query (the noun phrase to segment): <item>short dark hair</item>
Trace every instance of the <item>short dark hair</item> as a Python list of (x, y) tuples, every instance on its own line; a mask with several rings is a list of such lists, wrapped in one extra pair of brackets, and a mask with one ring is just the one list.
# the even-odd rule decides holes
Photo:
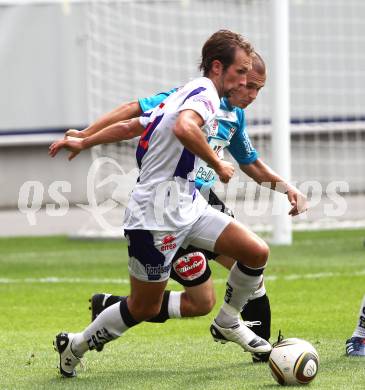
[(219, 60), (223, 65), (223, 70), (227, 69), (234, 61), (237, 47), (246, 51), (247, 55), (252, 56), (254, 52), (252, 45), (242, 36), (229, 30), (219, 30), (212, 35), (205, 43), (202, 49), (201, 62), (199, 67), (205, 76), (208, 74), (211, 69), (213, 60)]

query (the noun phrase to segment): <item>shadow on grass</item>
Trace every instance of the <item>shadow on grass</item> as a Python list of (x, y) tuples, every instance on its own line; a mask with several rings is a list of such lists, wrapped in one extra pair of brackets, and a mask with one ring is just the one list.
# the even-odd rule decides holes
[[(253, 367), (251, 361), (227, 365), (218, 365), (206, 367), (197, 367), (194, 369), (167, 369), (162, 366), (160, 369), (153, 368), (149, 369), (110, 367), (106, 367), (95, 372), (90, 369), (84, 371), (80, 370), (77, 378), (63, 378), (55, 372), (55, 377), (41, 384), (46, 388), (48, 387), (53, 389), (59, 387), (65, 388), (90, 389), (100, 388), (107, 389), (117, 388), (122, 389), (194, 389), (215, 388), (230, 389), (239, 387), (240, 389), (257, 387), (257, 380), (253, 382), (251, 377), (249, 383), (245, 380), (245, 371), (251, 371)], [(242, 374), (232, 378), (232, 372), (237, 372), (238, 369)], [(273, 387), (278, 388), (274, 383)]]

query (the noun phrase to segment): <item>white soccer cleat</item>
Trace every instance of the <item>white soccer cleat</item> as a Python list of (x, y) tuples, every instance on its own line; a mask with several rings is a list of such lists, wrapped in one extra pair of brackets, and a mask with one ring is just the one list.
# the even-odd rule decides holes
[(70, 333), (59, 333), (53, 342), (54, 348), (59, 354), (59, 367), (61, 375), (65, 377), (76, 377), (76, 372), (75, 367), (81, 362), (80, 358), (75, 356), (71, 349), (71, 345), (74, 334)]
[(235, 343), (239, 345), (246, 351), (254, 353), (266, 353), (271, 352), (272, 348), (271, 344), (267, 341), (261, 338), (247, 327), (253, 324), (239, 320), (238, 324), (230, 328), (226, 328), (220, 327), (214, 319), (210, 329), (210, 331), (214, 340), (218, 342), (225, 343), (230, 341)]

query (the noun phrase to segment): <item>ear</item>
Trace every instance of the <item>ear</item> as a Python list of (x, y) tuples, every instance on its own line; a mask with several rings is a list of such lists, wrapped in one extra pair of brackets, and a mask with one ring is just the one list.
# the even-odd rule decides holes
[(219, 76), (223, 73), (223, 64), (218, 60), (213, 60), (212, 63), (211, 70), (214, 75)]

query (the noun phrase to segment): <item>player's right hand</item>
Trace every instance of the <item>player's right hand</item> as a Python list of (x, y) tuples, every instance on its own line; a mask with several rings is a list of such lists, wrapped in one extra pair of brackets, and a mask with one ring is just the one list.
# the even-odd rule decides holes
[(86, 134), (82, 131), (75, 129), (70, 129), (66, 131), (64, 138), (65, 138), (66, 140), (67, 136), (78, 138), (85, 138), (86, 136)]
[(219, 163), (215, 169), (215, 170), (218, 175), (220, 180), (224, 183), (228, 183), (229, 181), (232, 177), (234, 173), (234, 165), (231, 163), (226, 161), (220, 160)]
[(288, 189), (287, 194), (288, 199), (291, 204), (292, 207), (290, 211), (289, 210), (289, 215), (294, 216), (298, 215), (308, 210), (308, 202), (306, 196), (303, 194), (297, 189), (292, 187)]
[(49, 148), (49, 152), (48, 153), (51, 157), (55, 157), (60, 150), (64, 148), (70, 151), (71, 152), (68, 157), (69, 161), (73, 159), (75, 157), (84, 149), (83, 146), (83, 140), (82, 138), (78, 138), (67, 136), (66, 139), (59, 140), (54, 142)]

